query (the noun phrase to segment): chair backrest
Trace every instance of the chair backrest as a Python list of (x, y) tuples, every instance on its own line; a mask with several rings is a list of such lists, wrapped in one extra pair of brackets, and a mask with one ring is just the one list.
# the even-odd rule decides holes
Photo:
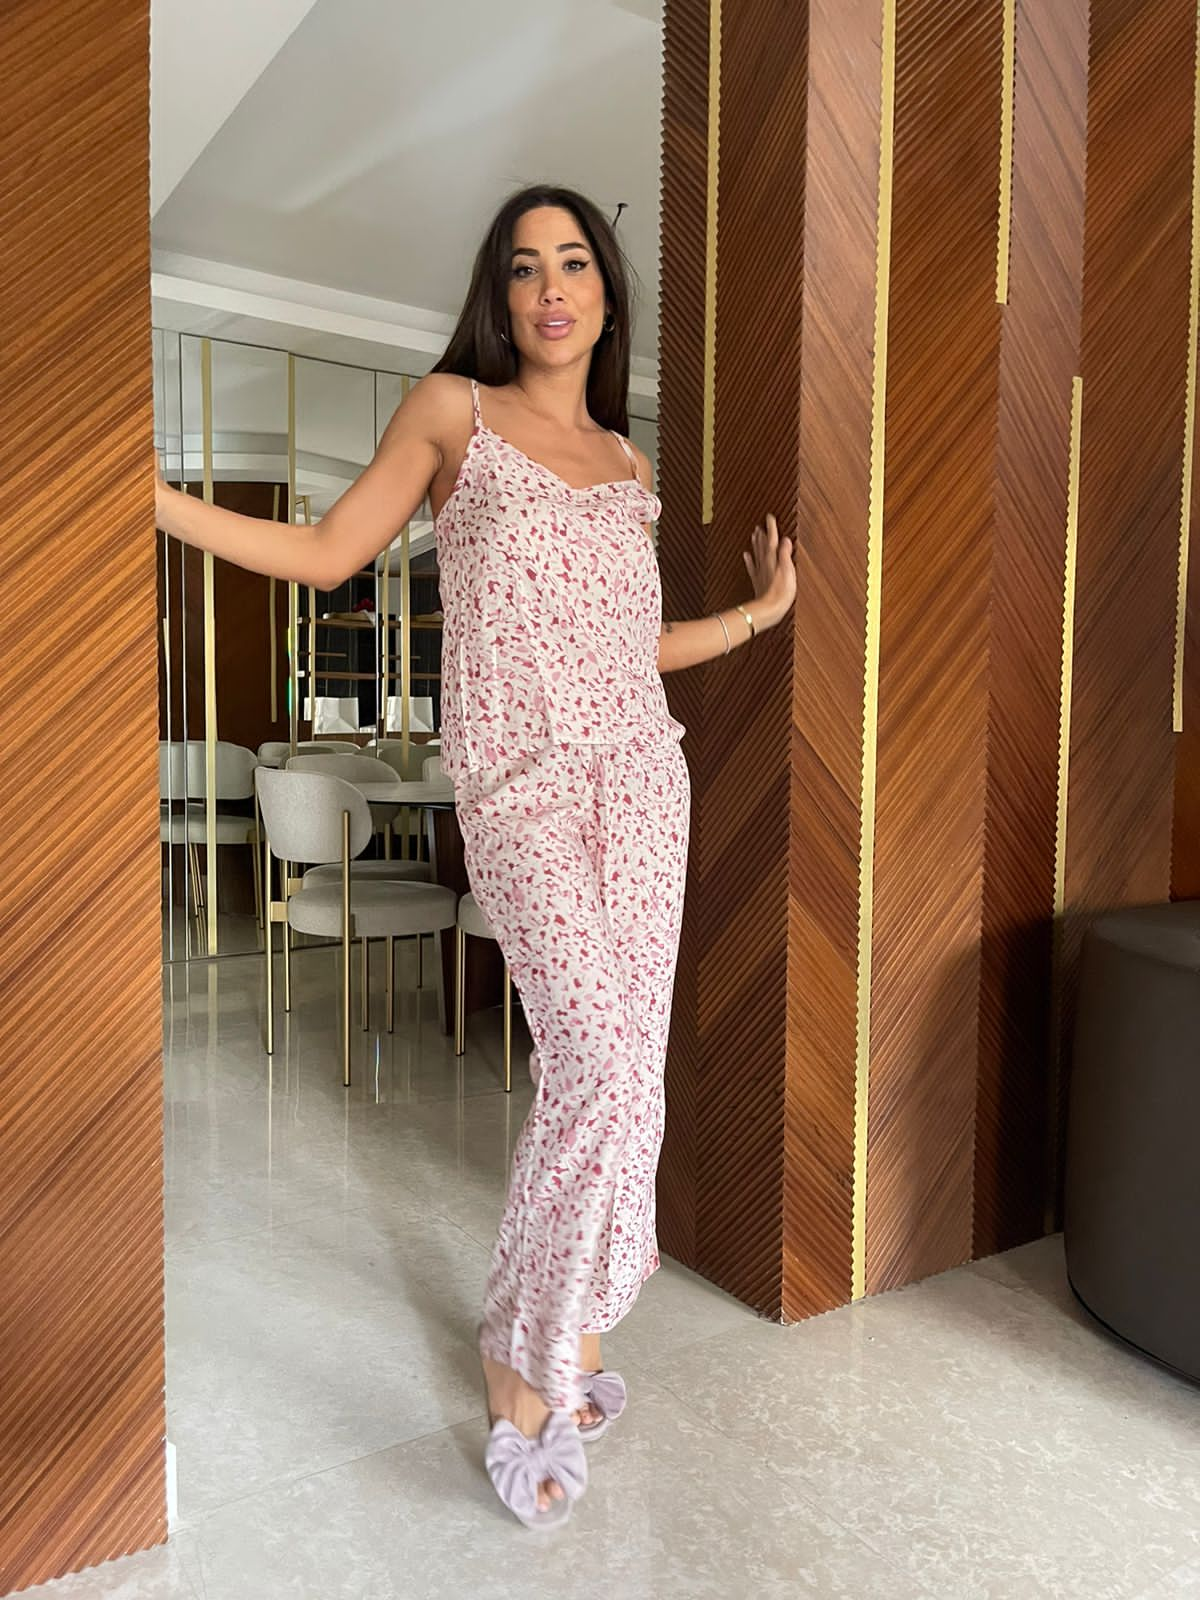
[(392, 769), (375, 757), (358, 754), (302, 754), (291, 758), (287, 763), (287, 770), (317, 772), (342, 779), (350, 783), (385, 783), (394, 781), (395, 774)]
[(444, 776), (442, 764), (440, 755), (425, 757), (422, 768), (422, 779), (427, 783), (443, 781)]
[(371, 754), (388, 764), (402, 779), (413, 781), (422, 778), (424, 763), (432, 752), (440, 752), (440, 746), (436, 744), (410, 742), (408, 748), (408, 758), (405, 762), (403, 741), (381, 741), (370, 747)]
[(368, 802), (353, 785), (337, 777), (313, 771), (279, 770), (259, 767), (255, 776), (263, 822), (271, 852), (280, 860), (312, 864), (326, 864), (342, 860), (343, 813), (350, 814), (350, 857), (359, 856), (373, 837), (373, 823)]
[[(257, 753), (259, 761), (270, 764), (283, 764), (291, 756), (291, 746), (288, 740), (272, 740), (260, 744)], [(303, 741), (297, 743), (297, 753), (339, 753), (349, 751), (353, 753), (358, 748), (347, 741)]]
[[(207, 747), (203, 740), (159, 742), (160, 799), (204, 799), (207, 794)], [(216, 765), (215, 799), (220, 800), (246, 800), (254, 795), (254, 774), (257, 764), (257, 756), (248, 749), (232, 743), (218, 740), (215, 747)]]

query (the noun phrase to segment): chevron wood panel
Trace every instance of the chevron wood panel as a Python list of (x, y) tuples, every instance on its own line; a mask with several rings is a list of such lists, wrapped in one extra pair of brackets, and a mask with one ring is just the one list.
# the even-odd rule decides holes
[(988, 753), (974, 1197), (974, 1254), (987, 1255), (1036, 1237), (1043, 1229), (1047, 1098), (1051, 1009), (1052, 914), (1055, 878), (1061, 651), (1072, 383), (1080, 368), (1080, 320), (1087, 95), (1088, 0), (1022, 0), (1018, 8), (1011, 262), (1008, 303), (1003, 313), (997, 454), (997, 504), (992, 571)]
[(1188, 323), (1196, 0), (1092, 0), (1082, 338), (1083, 407), (1073, 704), (1066, 867), (1067, 934), (1063, 976), (1064, 1016), (1070, 1017), (1079, 944), (1087, 921), (1102, 908), (1169, 897), (1174, 774), (1172, 711), (1177, 559)]
[[(784, 1051), (786, 1027), (788, 792), (791, 648), (787, 633), (780, 630), (706, 669), (702, 819), (692, 908), (709, 926), (699, 971), (702, 1115), (697, 1124), (697, 1229), (699, 1269), (773, 1317), (781, 1310), (782, 1251)], [(784, 0), (743, 0), (722, 10), (715, 518), (707, 542), (705, 611), (746, 595), (742, 555), (755, 523), (774, 510), (786, 535), (796, 531), (799, 364), (803, 296), (806, 73), (805, 12)], [(770, 289), (763, 284), (764, 244), (770, 236)]]
[(846, 1302), (851, 1292), (858, 897), (867, 549), (869, 510), (880, 110), (882, 8), (877, 0), (813, 0), (809, 7), (809, 84), (805, 242), (805, 295), (800, 366), (798, 595), (794, 639), (790, 812), (787, 1070), (785, 1116), (785, 1318), (790, 1320)]
[[(745, 0), (725, 6), (720, 68), (721, 86), (715, 520), (704, 528), (696, 501), (702, 449), (703, 313), (709, 6), (668, 2), (666, 18), (666, 108), (663, 190), (662, 452), (664, 496), (679, 495), (664, 521), (663, 568), (667, 609), (678, 614), (702, 615), (746, 593), (741, 554), (756, 521), (773, 508), (787, 532), (795, 531), (803, 242), (804, 16), (780, 0)], [(685, 1259), (768, 1314), (778, 1315), (782, 1301), (783, 1098), (786, 1021), (790, 646), (785, 632), (669, 685), (674, 710), (692, 729), (686, 747), (695, 780), (692, 867), (668, 1079), (669, 1131), (659, 1195), (665, 1243), (684, 1238), (693, 1248)], [(764, 237), (770, 227), (770, 297), (764, 293)], [(687, 1149), (694, 1163), (690, 1184), (676, 1177)], [(674, 1207), (691, 1199), (691, 1232)]]
[[(664, 75), (661, 236), (660, 409), (658, 438), (659, 486), (664, 509), (658, 535), (665, 615), (674, 619), (704, 614), (701, 506), (708, 141), (709, 0), (664, 0)], [(689, 901), (682, 934), (666, 1073), (667, 1121), (657, 1181), (658, 1232), (663, 1249), (692, 1266), (696, 1263), (696, 1121), (699, 1077), (698, 984), (704, 924)], [(672, 712), (689, 730), (683, 746), (697, 792), (703, 752), (703, 670), (670, 676), (666, 682)], [(694, 796), (690, 849), (694, 868), (703, 813)]]
[[(6, 862), (0, 901), (0, 1277), (1, 1281), (0, 1592), (9, 1592), (164, 1540), (160, 945), (155, 743), (157, 640), (152, 492), (148, 152), (149, 21), (147, 0), (12, 0), (0, 13), (6, 91), (0, 115), (0, 184), (4, 216), (5, 334), (0, 419), (9, 493), (0, 548), (0, 744), (0, 818)], [(89, 572), (88, 607), (63, 602), (80, 569)]]
[(993, 516), (999, 325), (995, 288), (1003, 20), (1000, 0), (900, 0), (897, 15), (897, 87), (883, 559), (866, 1283), (870, 1293), (898, 1285), (969, 1259), (982, 886), (987, 676), (987, 615)]

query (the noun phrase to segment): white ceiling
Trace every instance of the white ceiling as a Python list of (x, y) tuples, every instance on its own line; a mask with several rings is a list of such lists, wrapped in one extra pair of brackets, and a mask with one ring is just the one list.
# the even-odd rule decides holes
[[(166, 196), (152, 221), (158, 273), (178, 272), (182, 258), (200, 258), (194, 277), (221, 278), (213, 263), (229, 263), (248, 280), (264, 273), (299, 286), (317, 286), (349, 305), (398, 305), (394, 320), (441, 331), (459, 307), (480, 235), (491, 213), (510, 189), (533, 180), (564, 183), (589, 193), (610, 213), (626, 201), (619, 234), (643, 286), (636, 351), (646, 364), (656, 355), (662, 0), (341, 0), (256, 0), (255, 7), (205, 0), (203, 19), (193, 0), (155, 0), (153, 189)], [(198, 114), (166, 111), (194, 70), (202, 76), (223, 59), (228, 75), (204, 102), (224, 118), (210, 134)], [(277, 49), (248, 84), (242, 83), (271, 40)], [(176, 183), (174, 170), (182, 160), (192, 163)], [(246, 12), (257, 19), (248, 43)]]

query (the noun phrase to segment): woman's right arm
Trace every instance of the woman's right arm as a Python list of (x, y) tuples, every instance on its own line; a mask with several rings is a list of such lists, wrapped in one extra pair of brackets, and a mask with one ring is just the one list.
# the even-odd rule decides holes
[(200, 498), (177, 491), (157, 479), (156, 524), (171, 536), (252, 571), (329, 591), (369, 563), (389, 544), (418, 510), (442, 464), (447, 427), (463, 404), (459, 391), (466, 380), (435, 374), (419, 382), (397, 410), (382, 437), (372, 461), (316, 525), (306, 526), (247, 516), (203, 502)]

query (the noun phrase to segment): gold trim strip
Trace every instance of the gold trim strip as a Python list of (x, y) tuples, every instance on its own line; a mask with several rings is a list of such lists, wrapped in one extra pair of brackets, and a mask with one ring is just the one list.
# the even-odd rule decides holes
[[(205, 735), (205, 806), (206, 864), (205, 922), (208, 954), (214, 957), (218, 952), (217, 852), (216, 844), (217, 724), (215, 602), (215, 566), (213, 554), (206, 551), (203, 558)], [(202, 425), (203, 429), (203, 497), (206, 504), (214, 504), (212, 342), (207, 336), (201, 342)]]
[(874, 860), (883, 553), (887, 375), (893, 202), (897, 0), (884, 0), (881, 49), (882, 70), (870, 487), (868, 539), (858, 938), (853, 1202), (852, 1221), (852, 1299), (861, 1299), (866, 1290), (867, 1200), (871, 1021)]
[(1198, 6), (1194, 108), (1191, 267), (1189, 337), (1180, 529), (1179, 564), (1174, 672), (1173, 728), (1176, 733), (1183, 732), (1184, 710), (1184, 664), (1190, 556), (1190, 540), (1196, 425), (1198, 341), (1200, 337), (1200, 10)]
[[(401, 599), (400, 660), (401, 728), (402, 758), (405, 776), (408, 777), (411, 739), (411, 697), (412, 691), (411, 658), (412, 647), (411, 638), (411, 567), (410, 524), (406, 523), (401, 532), (400, 577)], [(405, 375), (401, 382), (402, 399), (407, 398), (412, 381)], [(405, 832), (403, 854), (408, 855), (407, 818), (405, 814)]]
[(721, 0), (709, 0), (709, 46), (706, 247), (701, 499), (701, 520), (705, 526), (713, 521), (715, 461), (715, 356), (717, 284), (719, 140), (721, 49)]
[[(289, 739), (291, 754), (296, 755), (298, 743), (299, 719), (299, 589), (296, 581), (289, 581), (288, 588), (289, 724)], [(296, 356), (289, 352), (287, 373), (288, 393), (288, 521), (291, 528), (295, 528), (297, 507), (296, 478)]]
[[(307, 589), (307, 598), (309, 625), (309, 641), (306, 682), (308, 699), (310, 734), (315, 737), (317, 635), (316, 630), (316, 588), (310, 584)], [(311, 527), (312, 523), (311, 508), (311, 494), (301, 495), (305, 525)]]
[(1063, 600), (1063, 619), (1053, 924), (1051, 1014), (1051, 1064), (1047, 1118), (1047, 1177), (1044, 1218), (1047, 1233), (1057, 1228), (1058, 1157), (1061, 1062), (1064, 915), (1066, 906), (1066, 876), (1070, 751), (1073, 691), (1073, 648), (1074, 644), (1083, 386), (1082, 376), (1073, 379)]
[(997, 303), (1008, 305), (1012, 223), (1016, 64), (1017, 0), (1004, 0), (1003, 27), (1003, 72), (1001, 114), (1001, 137), (996, 293)]
[[(276, 612), (277, 579), (270, 576), (268, 583), (269, 670), (270, 714), (273, 732), (278, 716), (277, 667), (277, 650), (278, 646)], [(277, 522), (279, 518), (280, 502), (280, 485), (276, 484), (273, 487), (273, 499), (272, 520)]]

